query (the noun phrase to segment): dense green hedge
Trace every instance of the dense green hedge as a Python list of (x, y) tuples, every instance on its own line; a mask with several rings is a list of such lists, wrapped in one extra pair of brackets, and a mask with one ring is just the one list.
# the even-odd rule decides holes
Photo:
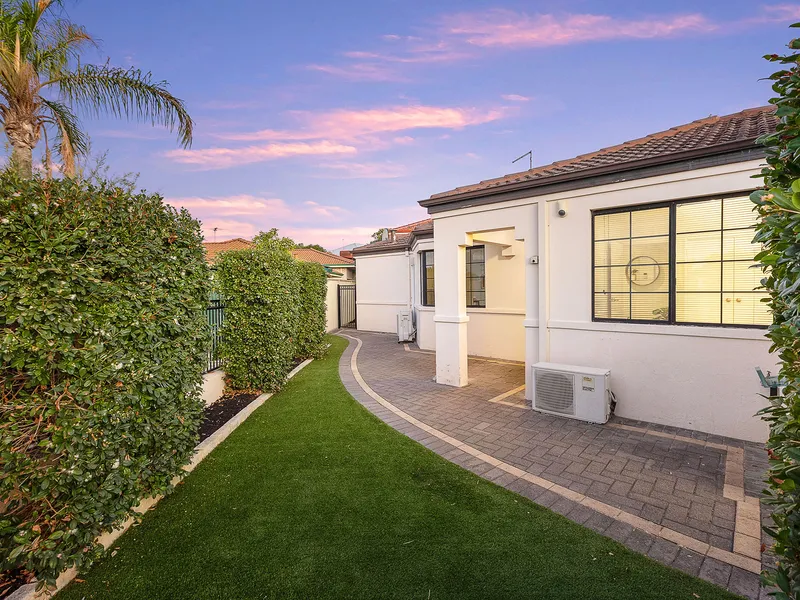
[(256, 389), (273, 391), (281, 388), (296, 359), (311, 357), (320, 352), (325, 329), (325, 274), (321, 265), (302, 263), (293, 259), (286, 248), (263, 237), (254, 247), (243, 250), (225, 252), (216, 263), (216, 279), (226, 307), (220, 349), (229, 386), (235, 389)]
[(205, 312), (209, 274), (202, 249), (199, 225), (186, 211), (177, 212), (156, 195), (133, 194), (106, 184), (95, 185), (67, 180), (18, 180), (7, 174), (0, 176), (0, 393), (3, 397), (0, 412), (0, 503), (6, 506), (0, 517), (0, 567), (5, 571), (22, 568), (50, 582), (67, 566), (84, 566), (97, 555), (94, 538), (129, 516), (141, 498), (167, 491), (171, 480), (192, 455), (203, 407), (199, 394), (208, 340)]
[[(775, 539), (774, 550), (779, 559), (777, 569), (764, 574), (764, 582), (779, 587), (778, 598), (800, 599), (800, 63), (800, 53), (791, 52), (786, 56), (769, 55), (764, 58), (784, 66), (771, 77), (777, 97), (769, 101), (777, 106), (778, 131), (759, 140), (767, 147), (767, 166), (761, 173), (767, 188), (751, 194), (760, 216), (756, 239), (764, 245), (764, 250), (757, 256), (764, 268), (766, 276), (761, 282), (769, 293), (769, 305), (773, 313), (773, 321), (767, 335), (773, 343), (772, 350), (778, 353), (781, 363), (780, 376), (786, 383), (782, 396), (771, 398), (769, 407), (761, 412), (770, 426), (770, 436), (767, 444), (770, 460), (768, 502), (773, 508), (773, 526), (765, 529)], [(793, 50), (800, 49), (800, 40), (793, 40), (788, 47)]]
[(322, 346), (326, 328), (326, 299), (327, 287), (325, 270), (321, 265), (316, 263), (298, 262), (300, 288), (299, 292), (300, 308), (300, 320), (298, 324), (297, 346), (296, 357), (306, 358), (318, 355)]

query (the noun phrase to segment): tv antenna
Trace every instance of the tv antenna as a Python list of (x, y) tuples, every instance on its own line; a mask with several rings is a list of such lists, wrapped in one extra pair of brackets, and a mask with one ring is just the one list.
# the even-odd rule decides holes
[(532, 150), (531, 150), (526, 153), (520, 156), (514, 160), (513, 159), (512, 164), (517, 162), (526, 156), (530, 157), (529, 158), (529, 169), (532, 169)]
[(216, 242), (217, 240), (217, 231), (221, 228), (217, 227), (213, 227), (212, 232), (213, 230), (213, 241)]

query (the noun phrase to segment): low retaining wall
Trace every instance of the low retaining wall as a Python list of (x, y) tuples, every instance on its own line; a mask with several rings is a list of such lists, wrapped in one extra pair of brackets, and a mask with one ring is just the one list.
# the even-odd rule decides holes
[(224, 390), (224, 380), (225, 374), (222, 369), (219, 369), (203, 374), (202, 400), (203, 399), (206, 407), (212, 404), (221, 398)]

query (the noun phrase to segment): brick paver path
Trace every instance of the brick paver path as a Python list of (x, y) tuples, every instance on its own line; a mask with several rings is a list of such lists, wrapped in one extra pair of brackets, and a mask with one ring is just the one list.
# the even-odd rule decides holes
[[(759, 598), (758, 580), (761, 515), (757, 498), (767, 465), (763, 446), (697, 432), (614, 418), (608, 425), (595, 425), (534, 412), (524, 400), (524, 364), (470, 358), (470, 385), (459, 389), (434, 383), (435, 357), (411, 345), (399, 345), (393, 335), (346, 332), (351, 342), (340, 363), (340, 375), (350, 394), (384, 421), (455, 463), (527, 497), (663, 563), (708, 580), (749, 598)], [(358, 349), (355, 365), (351, 360)]]

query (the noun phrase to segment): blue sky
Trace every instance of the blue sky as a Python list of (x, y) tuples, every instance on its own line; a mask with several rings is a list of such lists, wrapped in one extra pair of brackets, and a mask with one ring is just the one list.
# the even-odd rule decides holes
[(184, 100), (197, 125), (192, 149), (180, 150), (174, 136), (163, 129), (108, 119), (84, 119), (96, 152), (107, 151), (113, 172), (140, 171), (139, 185), (191, 210), (221, 240), (275, 227), (297, 240), (333, 248), (352, 242), (365, 242), (374, 230), (426, 217), (416, 202), (434, 193), (520, 170), (511, 160), (533, 148), (535, 165), (545, 164), (715, 114), (725, 114), (767, 103), (771, 90), (762, 79), (773, 71), (761, 55), (781, 51), (791, 37), (790, 23), (800, 19), (800, 4), (738, 0), (687, 2), (561, 0), (536, 2), (400, 0), (324, 2), (174, 0), (122, 2), (80, 0), (68, 5), (69, 16), (102, 41), (101, 50), (85, 57), (86, 62), (110, 60), (113, 65), (140, 67), (169, 82), (173, 93)]

